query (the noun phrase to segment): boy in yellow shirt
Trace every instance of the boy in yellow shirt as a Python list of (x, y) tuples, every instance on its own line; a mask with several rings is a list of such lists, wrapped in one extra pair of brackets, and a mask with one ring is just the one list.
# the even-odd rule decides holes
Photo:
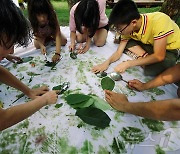
[(101, 64), (93, 67), (92, 70), (94, 73), (101, 72), (107, 69), (110, 64), (118, 60), (121, 56), (124, 50), (128, 50), (138, 55), (139, 57), (138, 59), (130, 60), (119, 64), (113, 69), (117, 72), (123, 72), (127, 69), (134, 66), (144, 66), (144, 75), (150, 75), (154, 76), (159, 74), (168, 68), (174, 66), (179, 58), (180, 48), (180, 30), (177, 24), (172, 21), (169, 16), (163, 13), (158, 12), (143, 14), (139, 14), (138, 10), (135, 3), (131, 0), (119, 0), (113, 9), (110, 16), (109, 20), (109, 24), (115, 26), (117, 31), (121, 34), (121, 41), (117, 50), (111, 57)]

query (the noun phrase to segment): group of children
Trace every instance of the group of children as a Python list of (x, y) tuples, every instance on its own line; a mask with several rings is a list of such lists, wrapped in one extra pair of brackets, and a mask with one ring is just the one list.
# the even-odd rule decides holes
[[(179, 64), (175, 64), (179, 57), (180, 45), (180, 31), (178, 25), (173, 22), (168, 16), (160, 12), (144, 14), (139, 14), (139, 13), (135, 4), (132, 0), (120, 0), (113, 9), (109, 18), (109, 20), (105, 14), (106, 4), (106, 0), (81, 0), (72, 7), (70, 11), (70, 19), (69, 23), (70, 31), (70, 41), (69, 50), (74, 53), (76, 49), (79, 54), (83, 54), (88, 51), (92, 42), (99, 47), (105, 45), (107, 36), (108, 34), (109, 26), (113, 26), (120, 35), (121, 33), (121, 40), (117, 51), (113, 53), (113, 55), (103, 63), (93, 67), (92, 72), (96, 73), (104, 71), (108, 68), (110, 64), (118, 60), (124, 51), (128, 51), (137, 55), (138, 58), (120, 63), (113, 69), (117, 72), (123, 72), (130, 67), (139, 66), (143, 66), (145, 75), (151, 75), (155, 76), (164, 71), (166, 72), (158, 76), (154, 86), (157, 86), (174, 82), (180, 80), (180, 71)], [(26, 19), (11, 0), (1, 0), (0, 5), (0, 14), (1, 18), (0, 31), (0, 61), (4, 58), (18, 60), (11, 55), (14, 51), (14, 45), (17, 44), (20, 46), (27, 46), (28, 42), (31, 37), (31, 27), (34, 35), (34, 46), (41, 51), (42, 54), (46, 54), (46, 45), (52, 41), (56, 46), (56, 50), (52, 58), (53, 63), (59, 61), (61, 56), (61, 46), (66, 45), (67, 41), (66, 37), (62, 34), (57, 17), (50, 0), (28, 0), (27, 6), (28, 10), (28, 17), (31, 25), (30, 27)], [(33, 100), (25, 104), (15, 106), (5, 110), (0, 108), (0, 131), (23, 120), (38, 110), (45, 105), (55, 103), (57, 100), (57, 94), (53, 91), (48, 91), (48, 87), (42, 87), (38, 89), (31, 89), (26, 86), (0, 65), (1, 76), (0, 81), (8, 85), (18, 89), (28, 96), (33, 99)], [(114, 108), (128, 112), (130, 110), (125, 110), (119, 107), (126, 101), (116, 101), (121, 99), (121, 95), (115, 94), (109, 91), (105, 91), (106, 95), (106, 99)], [(145, 85), (139, 81), (135, 80), (136, 81), (129, 81), (129, 87), (139, 89)], [(160, 82), (164, 79), (161, 75), (165, 76), (170, 76), (167, 80), (167, 82)], [(76, 47), (76, 43), (80, 43), (78, 47)], [(175, 99), (175, 103), (180, 101)], [(176, 68), (176, 72), (172, 71)], [(124, 95), (123, 98), (127, 101)], [(137, 115), (142, 115), (137, 112)]]

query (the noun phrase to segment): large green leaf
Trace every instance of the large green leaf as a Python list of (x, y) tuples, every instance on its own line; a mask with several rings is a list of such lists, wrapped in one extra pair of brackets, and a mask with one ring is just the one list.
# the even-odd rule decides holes
[(75, 115), (77, 116), (86, 123), (92, 125), (93, 125), (100, 128), (105, 128), (109, 126), (111, 120), (107, 114), (101, 110), (96, 108), (90, 107), (86, 107), (88, 108), (78, 109)]
[(105, 101), (97, 96), (90, 96), (95, 100), (93, 106), (93, 107), (100, 108), (98, 109), (105, 110), (109, 110), (113, 108)]
[(80, 103), (81, 103), (90, 99), (91, 97), (87, 95), (81, 94), (72, 94), (68, 95), (65, 99), (69, 105)]
[(76, 109), (81, 108), (83, 108), (91, 106), (94, 102), (95, 100), (93, 98), (89, 98), (91, 99), (81, 102), (82, 103), (72, 104), (71, 106)]
[(112, 79), (108, 77), (104, 77), (101, 81), (101, 85), (103, 90), (106, 90), (104, 89), (109, 90), (113, 90), (115, 85), (115, 83)]

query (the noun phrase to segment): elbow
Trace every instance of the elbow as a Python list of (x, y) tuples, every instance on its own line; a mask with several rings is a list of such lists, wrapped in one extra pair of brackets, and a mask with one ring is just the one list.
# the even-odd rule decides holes
[(165, 59), (165, 55), (155, 55), (155, 60), (156, 58), (157, 62), (161, 62)]

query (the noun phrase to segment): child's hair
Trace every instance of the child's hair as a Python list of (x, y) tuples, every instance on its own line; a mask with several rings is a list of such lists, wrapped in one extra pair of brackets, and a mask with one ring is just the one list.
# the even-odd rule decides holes
[(55, 33), (57, 29), (57, 26), (59, 26), (57, 22), (56, 15), (56, 14), (50, 1), (51, 0), (28, 0), (28, 13), (29, 19), (31, 23), (31, 25), (33, 29), (34, 34), (36, 34), (38, 31), (39, 24), (37, 19), (37, 15), (44, 14), (46, 14), (48, 18), (49, 22), (49, 26), (51, 27), (54, 32), (52, 33)]
[(119, 0), (115, 6), (114, 7), (110, 15), (109, 20), (109, 25), (116, 25), (120, 24), (121, 25), (126, 24), (130, 24), (132, 20), (137, 19), (141, 18), (140, 17), (140, 15), (136, 5), (132, 0)]
[(14, 45), (17, 44), (17, 46), (27, 46), (29, 42), (31, 37), (30, 28), (26, 19), (23, 15), (21, 11), (12, 1), (13, 0), (1, 0), (0, 5), (0, 45), (3, 46), (8, 49), (9, 48)]
[(93, 37), (97, 29), (98, 29), (100, 18), (99, 5), (97, 1), (95, 0), (81, 0), (76, 9), (75, 12), (74, 16), (75, 20), (76, 27), (78, 31), (82, 34), (82, 26), (86, 26), (84, 27), (88, 28), (89, 32), (89, 37)]

